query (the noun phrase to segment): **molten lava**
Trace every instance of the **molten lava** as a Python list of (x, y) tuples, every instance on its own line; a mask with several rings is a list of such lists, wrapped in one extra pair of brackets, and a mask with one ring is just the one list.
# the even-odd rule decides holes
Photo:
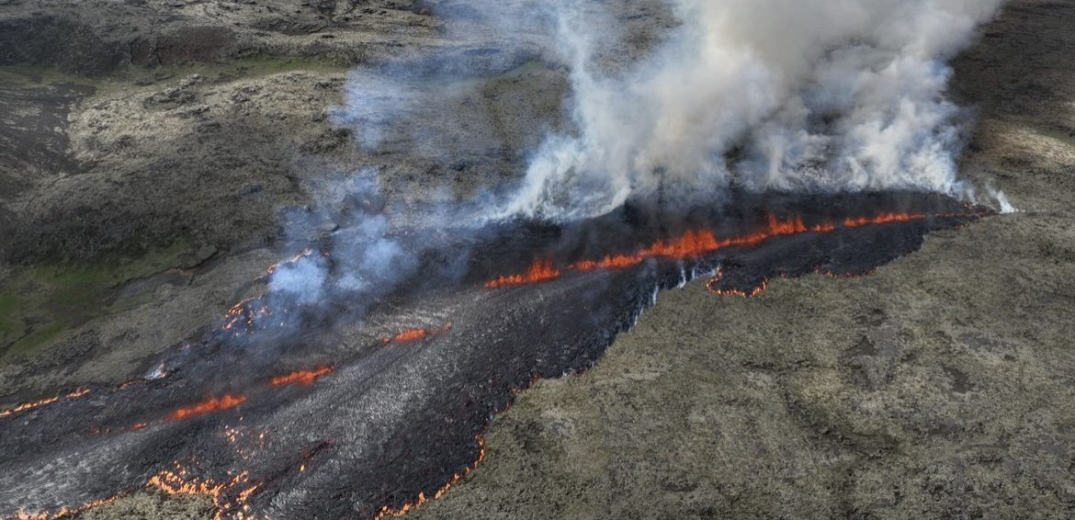
[[(31, 410), (56, 403), (61, 400), (61, 396), (56, 396), (35, 401), (20, 404), (11, 409), (0, 411), (0, 418), (5, 418), (20, 412)], [(85, 388), (81, 388), (63, 397), (70, 400), (77, 399), (89, 394), (90, 390)]]
[(173, 420), (182, 420), (197, 416), (226, 410), (237, 407), (246, 401), (248, 397), (240, 395), (238, 396), (228, 394), (220, 397), (211, 398), (202, 402), (175, 410), (169, 417)]
[(334, 371), (333, 367), (323, 367), (314, 370), (300, 371), (293, 372), (286, 375), (274, 377), (271, 381), (271, 386), (279, 386), (295, 384), (308, 386), (313, 384), (321, 377)]
[(929, 216), (924, 214), (904, 214), (883, 213), (870, 217), (849, 218), (844, 220), (844, 227), (851, 228), (873, 225), (881, 225), (885, 224), (909, 222), (929, 218)]
[[(247, 503), (250, 497), (261, 485), (260, 483), (250, 484), (249, 473), (244, 471), (235, 476), (229, 481), (225, 483), (218, 483), (210, 480), (191, 477), (184, 467), (177, 465), (175, 470), (164, 470), (150, 478), (145, 486), (156, 488), (170, 495), (204, 495), (212, 498), (216, 511), (213, 520), (221, 520), (226, 512), (234, 511), (237, 519), (242, 520), (254, 517), (248, 515), (249, 507)], [(236, 496), (234, 502), (228, 499), (229, 491), (243, 487)]]
[(632, 255), (607, 256), (601, 261), (581, 261), (572, 265), (571, 269), (584, 272), (599, 269), (611, 270), (631, 267), (651, 258), (662, 258), (681, 259), (698, 257), (729, 247), (743, 247), (757, 245), (771, 238), (811, 232), (822, 233), (835, 230), (835, 226), (829, 223), (807, 227), (800, 217), (785, 222), (770, 214), (766, 229), (749, 235), (720, 240), (710, 231), (689, 231), (679, 238), (667, 243), (660, 241)]
[[(713, 232), (705, 230), (687, 232), (680, 237), (669, 242), (659, 241), (631, 255), (608, 255), (600, 260), (583, 260), (570, 265), (569, 269), (582, 272), (597, 270), (613, 270), (633, 267), (651, 258), (685, 259), (699, 257), (730, 247), (754, 247), (772, 238), (809, 233), (829, 233), (841, 228), (851, 228), (909, 222), (931, 218), (952, 218), (969, 216), (962, 214), (942, 214), (938, 215), (881, 213), (871, 217), (848, 218), (840, 223), (826, 221), (808, 226), (800, 216), (784, 221), (770, 213), (763, 229), (752, 234), (722, 239), (718, 239)], [(492, 289), (509, 286), (537, 283), (557, 278), (562, 274), (553, 267), (551, 260), (537, 259), (525, 274), (501, 277), (484, 285)]]
[(551, 259), (540, 259), (535, 260), (527, 272), (521, 275), (503, 276), (495, 280), (486, 283), (484, 287), (493, 289), (503, 287), (533, 284), (555, 279), (561, 276), (561, 272), (554, 268)]
[(442, 497), (461, 481), (468, 476), (484, 461), (485, 455), (485, 444), (484, 437), (479, 433), (477, 440), (479, 447), (479, 453), (477, 459), (461, 473), (454, 474), (453, 477), (433, 494), (432, 498), (426, 496), (424, 492), (420, 493), (414, 501), (397, 508), (392, 508), (388, 506), (384, 506), (371, 520), (383, 520), (389, 517), (401, 517), (414, 510), (431, 500), (436, 500)]
[(25, 403), (19, 405), (9, 410), (0, 411), (0, 418), (7, 417), (19, 412), (30, 410), (55, 403), (59, 401), (60, 397), (53, 397), (49, 398), (43, 399), (37, 401)]
[(415, 329), (411, 329), (401, 332), (394, 336), (382, 338), (382, 343), (386, 344), (393, 343), (403, 343), (416, 341), (445, 334), (451, 330), (452, 326), (450, 323), (443, 327), (438, 329), (427, 329), (421, 328)]
[(4, 517), (5, 519), (10, 518), (13, 520), (57, 520), (75, 517), (87, 511), (104, 506), (116, 501), (119, 497), (112, 497), (106, 499), (96, 500), (75, 508), (64, 508), (52, 513), (45, 512), (41, 513), (31, 513), (24, 511), (18, 511), (14, 517)]
[(720, 280), (719, 276), (708, 281), (706, 285), (707, 290), (714, 295), (724, 297), (729, 296), (745, 298), (752, 298), (759, 295), (768, 289), (769, 281), (764, 279), (761, 284), (753, 288), (749, 292), (737, 289), (720, 289), (715, 286)]

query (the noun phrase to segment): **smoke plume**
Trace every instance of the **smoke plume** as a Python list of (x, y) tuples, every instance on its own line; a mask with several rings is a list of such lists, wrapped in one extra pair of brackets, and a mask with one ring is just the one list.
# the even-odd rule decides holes
[(971, 192), (957, 179), (956, 161), (965, 138), (961, 130), (959, 108), (944, 97), (951, 71), (945, 62), (972, 41), (978, 25), (994, 16), (1003, 0), (667, 0), (678, 22), (655, 51), (625, 67), (602, 67), (601, 38), (616, 33), (616, 27), (586, 2), (555, 2), (551, 8), (558, 28), (552, 40), (571, 68), (573, 131), (549, 136), (530, 162), (522, 185), (504, 212), (553, 219), (583, 218), (607, 213), (632, 198), (654, 194), (713, 200), (731, 185), (754, 191), (848, 191), (894, 189), (930, 190), (965, 197)]

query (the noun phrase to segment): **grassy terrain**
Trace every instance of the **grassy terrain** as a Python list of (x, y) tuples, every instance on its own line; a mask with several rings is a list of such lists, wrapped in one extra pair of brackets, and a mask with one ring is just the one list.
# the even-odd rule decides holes
[(191, 248), (186, 242), (177, 242), (169, 247), (150, 252), (139, 258), (113, 257), (92, 265), (49, 264), (18, 268), (0, 281), (0, 364), (47, 349), (73, 328), (92, 319), (138, 305), (138, 300), (110, 301), (115, 291), (129, 281), (154, 275), (180, 265)]

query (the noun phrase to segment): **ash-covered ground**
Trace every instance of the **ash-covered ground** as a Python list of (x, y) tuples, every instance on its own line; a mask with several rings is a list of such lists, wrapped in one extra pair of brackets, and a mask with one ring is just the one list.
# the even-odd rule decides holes
[[(699, 282), (669, 293), (586, 374), (536, 384), (490, 427), (482, 464), (447, 494), (409, 514), (448, 517), (523, 517), (946, 518), (1064, 518), (1073, 507), (1070, 371), (1072, 250), (1069, 177), (1075, 158), (1072, 137), (1072, 2), (1016, 0), (956, 64), (954, 95), (977, 110), (977, 131), (963, 164), (964, 177), (997, 183), (1024, 212), (930, 235), (922, 250), (862, 278), (839, 280), (818, 276), (775, 281), (757, 299), (716, 298)], [(264, 293), (257, 279), (289, 249), (284, 226), (295, 212), (310, 212), (325, 179), (362, 168), (377, 168), (385, 197), (413, 204), (467, 196), (517, 170), (545, 128), (560, 127), (566, 73), (521, 34), (508, 51), (497, 34), (468, 21), (465, 3), (438, 2), (458, 14), (448, 23), (419, 3), (62, 2), (0, 2), (0, 233), (0, 392), (9, 406), (91, 386), (94, 406), (112, 407), (105, 390), (149, 373), (164, 355), (215, 333), (232, 304)], [(186, 442), (226, 426), (217, 415), (198, 423), (150, 424), (189, 403), (176, 374), (162, 393), (129, 411), (148, 426), (122, 434), (117, 456), (135, 465), (123, 471), (79, 454), (99, 443), (67, 437), (76, 479), (24, 478), (5, 490), (5, 504), (55, 507), (51, 493), (67, 485), (88, 499), (142, 486), (146, 478), (201, 444)], [(427, 91), (452, 93), (435, 112), (419, 114), (374, 152), (357, 150), (349, 131), (331, 123), (331, 107), (341, 104), (348, 68), (388, 62), (483, 72)], [(82, 514), (88, 518), (208, 518), (214, 514), (209, 498), (167, 498), (156, 488)], [(415, 467), (401, 493), (437, 489), (476, 460), (475, 431), (432, 453), (449, 459)], [(658, 3), (624, 2), (612, 6), (629, 27), (629, 54), (647, 49), (670, 22)], [(5, 451), (74, 431), (97, 439), (79, 424), (36, 430), (34, 424), (69, 409), (44, 407), (3, 432)], [(515, 378), (528, 382), (533, 373), (523, 370), (497, 382), (495, 397), (475, 408), (473, 426), (484, 428), (485, 413), (505, 403)], [(296, 478), (304, 454), (331, 454), (315, 442), (286, 461), (275, 477), (277, 491)], [(416, 128), (440, 130), (451, 142), (417, 154), (410, 142)], [(393, 508), (410, 499), (390, 486), (377, 490)], [(405, 327), (402, 319), (366, 337), (379, 353), (380, 334)], [(461, 320), (443, 340), (477, 333)], [(22, 449), (12, 468), (36, 454)], [(387, 453), (384, 460), (426, 460)], [(260, 417), (257, 400), (241, 405)], [(333, 496), (327, 503), (361, 503)]]

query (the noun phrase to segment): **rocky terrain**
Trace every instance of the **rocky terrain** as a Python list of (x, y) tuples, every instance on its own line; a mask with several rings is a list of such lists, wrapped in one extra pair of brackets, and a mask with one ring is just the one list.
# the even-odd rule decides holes
[[(932, 236), (922, 250), (866, 278), (779, 280), (757, 299), (715, 299), (700, 283), (665, 295), (632, 332), (620, 338), (596, 368), (580, 376), (540, 382), (494, 423), (482, 467), (445, 497), (412, 513), (415, 517), (634, 518), (1062, 518), (1075, 514), (1075, 427), (1071, 385), (1075, 254), (1070, 198), (1075, 149), (1075, 2), (1014, 0), (976, 46), (957, 59), (953, 96), (976, 110), (977, 131), (964, 162), (964, 177), (1003, 188), (1023, 212)], [(4, 1), (0, 2), (0, 402), (6, 405), (96, 383), (116, 383), (145, 372), (152, 357), (219, 323), (229, 306), (261, 289), (252, 283), (286, 248), (288, 214), (311, 211), (327, 178), (367, 168), (379, 169), (387, 196), (409, 201), (466, 195), (513, 175), (545, 128), (560, 125), (565, 73), (526, 31), (511, 35), (511, 46), (463, 2), (357, 1)], [(347, 73), (418, 71), (411, 96), (432, 108), (393, 126), (376, 150), (363, 148), (351, 129), (376, 126), (369, 120), (340, 124), (337, 109), (349, 94)], [(143, 493), (82, 515), (87, 518), (208, 518), (212, 511), (205, 499)], [(638, 1), (615, 7), (635, 30), (625, 38), (635, 53), (655, 40), (667, 14)]]

